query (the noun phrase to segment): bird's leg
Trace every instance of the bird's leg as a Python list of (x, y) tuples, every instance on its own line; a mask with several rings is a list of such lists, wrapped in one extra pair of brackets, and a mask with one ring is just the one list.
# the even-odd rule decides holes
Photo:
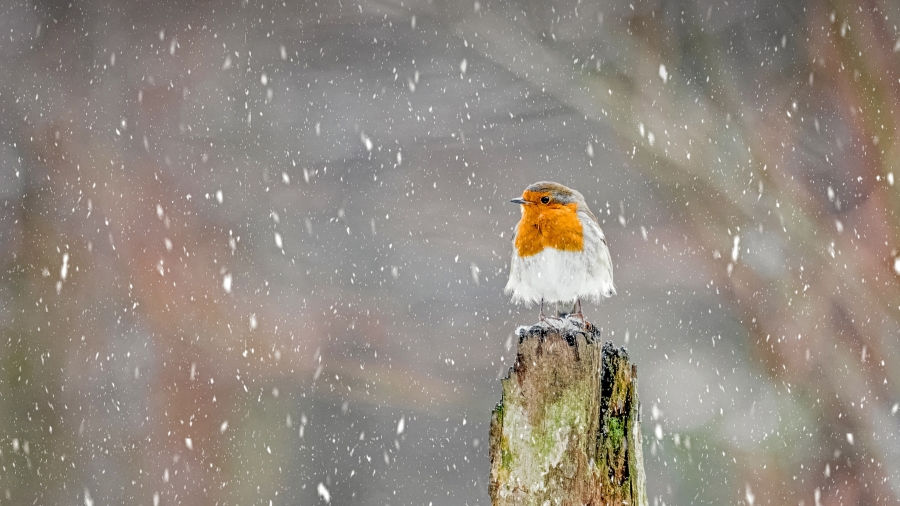
[(556, 303), (556, 318), (559, 319), (560, 319), (560, 312), (559, 310), (560, 304), (558, 300)]
[(573, 309), (574, 313), (582, 318), (582, 326), (586, 326), (586, 321), (585, 321), (582, 309), (582, 305), (580, 301), (580, 298), (576, 298), (575, 305), (574, 303)]
[(541, 298), (540, 307), (540, 314), (539, 314), (541, 323), (542, 322), (545, 321), (545, 317), (543, 309), (544, 309), (544, 300), (545, 299)]

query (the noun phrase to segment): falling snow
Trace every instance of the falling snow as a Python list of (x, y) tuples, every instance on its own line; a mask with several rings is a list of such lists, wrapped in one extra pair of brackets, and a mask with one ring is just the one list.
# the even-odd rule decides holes
[[(607, 2), (473, 2), (447, 10), (426, 3), (336, 2), (145, 3), (141, 2), (6, 2), (2, 11), (4, 73), (0, 74), (0, 405), (0, 501), (4, 504), (488, 504), (490, 417), (503, 378), (517, 357), (515, 328), (538, 320), (540, 308), (517, 306), (504, 293), (521, 207), (508, 202), (537, 180), (557, 181), (580, 190), (609, 243), (618, 295), (598, 304), (584, 300), (584, 316), (617, 345), (626, 345), (639, 370), (649, 504), (894, 504), (900, 501), (900, 360), (893, 338), (900, 334), (900, 225), (896, 182), (899, 22), (889, 3)], [(547, 303), (545, 317), (573, 307)]]

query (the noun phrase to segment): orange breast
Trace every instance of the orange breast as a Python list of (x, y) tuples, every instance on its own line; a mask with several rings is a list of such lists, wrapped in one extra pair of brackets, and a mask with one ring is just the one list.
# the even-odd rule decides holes
[(583, 232), (582, 225), (577, 215), (577, 203), (562, 205), (523, 205), (523, 217), (519, 223), (515, 244), (519, 257), (525, 257), (534, 255), (549, 247), (565, 251), (583, 251)]

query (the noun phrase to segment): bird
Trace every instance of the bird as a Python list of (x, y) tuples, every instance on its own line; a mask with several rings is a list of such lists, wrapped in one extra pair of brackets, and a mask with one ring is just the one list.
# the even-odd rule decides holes
[(573, 315), (581, 316), (582, 324), (586, 324), (581, 306), (581, 300), (600, 301), (616, 294), (613, 278), (613, 265), (606, 238), (595, 216), (590, 210), (582, 194), (559, 183), (543, 181), (532, 184), (526, 188), (520, 198), (515, 198), (510, 201), (521, 206), (522, 215), (513, 237), (513, 250), (509, 279), (504, 291), (512, 296), (512, 301), (530, 306), (540, 301), (540, 321), (545, 321), (544, 302), (557, 302), (557, 317), (559, 304), (573, 302)]

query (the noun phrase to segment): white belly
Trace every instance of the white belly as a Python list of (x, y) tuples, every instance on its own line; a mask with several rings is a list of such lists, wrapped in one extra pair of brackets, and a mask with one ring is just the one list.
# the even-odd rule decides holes
[(608, 250), (603, 243), (599, 251), (564, 251), (546, 247), (540, 253), (524, 258), (513, 255), (509, 281), (505, 289), (506, 293), (512, 293), (512, 297), (515, 302), (523, 302), (527, 305), (539, 302), (573, 301), (577, 298), (598, 301), (615, 293), (612, 275), (612, 265)]

